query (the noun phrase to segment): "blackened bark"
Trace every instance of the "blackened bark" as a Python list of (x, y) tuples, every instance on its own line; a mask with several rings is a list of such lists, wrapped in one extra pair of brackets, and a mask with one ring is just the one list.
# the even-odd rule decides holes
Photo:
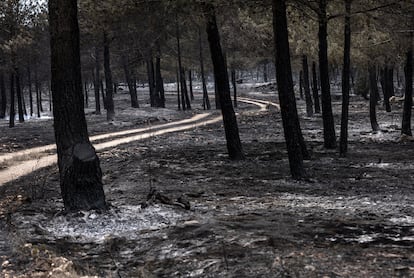
[(13, 71), (10, 75), (10, 103), (9, 122), (9, 128), (13, 128), (15, 125), (15, 93), (14, 84), (15, 78), (14, 73)]
[(201, 76), (202, 81), (203, 99), (203, 107), (204, 111), (205, 109), (210, 110), (211, 108), (206, 82), (205, 76), (204, 63), (203, 49), (202, 38), (201, 28), (199, 26), (198, 30), (199, 36), (199, 57)]
[(0, 71), (0, 95), (1, 93), (0, 100), (1, 100), (0, 107), (0, 119), (1, 119), (5, 118), (7, 105), (7, 95), (5, 82), (4, 75), (3, 71)]
[(54, 107), (54, 124), (59, 166), (61, 190), (64, 205), (66, 210), (71, 211), (95, 209), (106, 209), (107, 207), (102, 186), (102, 174), (98, 158), (93, 147), (89, 141), (84, 109), (84, 98), (82, 89), (79, 37), (79, 29), (77, 19), (77, 1), (55, 0), (49, 0), (49, 12), (52, 76), (52, 88)]
[(390, 97), (395, 95), (394, 84), (394, 71), (393, 67), (390, 67), (388, 70), (387, 79), (389, 80), (387, 81), (388, 87), (388, 96)]
[(377, 96), (378, 92), (377, 77), (377, 72), (375, 66), (370, 66), (369, 71), (370, 91), (370, 111), (369, 109), (370, 116), (370, 120), (371, 126), (373, 131), (377, 131), (379, 130), (379, 126), (377, 120), (376, 114)]
[(53, 112), (52, 111), (53, 107), (52, 99), (52, 97), (53, 99), (51, 90), (51, 86), (50, 83), (48, 87), (49, 93), (49, 111)]
[(215, 108), (218, 109), (216, 110), (221, 109), (220, 95), (219, 94), (217, 86), (217, 82), (215, 78), (215, 75), (214, 78), (214, 84), (215, 88), (214, 86), (215, 98)]
[(85, 107), (88, 108), (89, 106), (89, 93), (88, 88), (88, 84), (85, 80), (84, 85), (85, 101)]
[(203, 4), (203, 12), (206, 19), (206, 28), (210, 49), (211, 56), (213, 64), (215, 79), (220, 100), (220, 103), (227, 143), (227, 147), (230, 159), (237, 160), (244, 159), (244, 156), (240, 139), (236, 116), (231, 102), (229, 80), (226, 65), (221, 47), (219, 31), (217, 26), (215, 10), (214, 6), (211, 4)]
[(183, 100), (182, 98), (183, 106), (184, 107), (184, 103), (185, 101), (186, 109), (190, 110), (191, 110), (191, 104), (188, 92), (186, 80), (185, 75), (185, 70), (186, 69), (182, 68), (181, 75), (181, 89), (182, 95), (184, 98)]
[(388, 74), (389, 70), (387, 66), (381, 71), (381, 85), (383, 93), (384, 100), (384, 104), (387, 112), (391, 112), (391, 106), (389, 100), (391, 96), (389, 88), (390, 88)]
[(134, 108), (139, 108), (139, 105), (137, 96), (137, 92), (132, 80), (129, 67), (129, 62), (127, 57), (124, 55), (122, 56), (122, 61), (125, 77), (125, 79), (127, 83), (130, 96), (131, 100), (131, 106)]
[(300, 71), (299, 76), (299, 91), (300, 99), (304, 100), (303, 99), (304, 97), (303, 94), (303, 73), (304, 72)]
[(325, 148), (330, 149), (334, 149), (336, 146), (336, 142), (335, 127), (332, 109), (330, 89), (328, 58), (327, 30), (327, 26), (328, 20), (326, 10), (327, 0), (319, 0), (319, 11), (318, 16), (319, 28), (318, 32), (319, 44), (319, 57), (320, 77), (321, 87), (322, 109), (323, 126), (324, 138), (324, 144)]
[(33, 98), (32, 85), (31, 74), (31, 70), (30, 66), (27, 67), (28, 83), (29, 98), (30, 112), (30, 116), (34, 115), (33, 114)]
[(190, 70), (188, 70), (188, 74), (189, 84), (190, 97), (193, 102), (194, 99), (193, 84), (193, 82), (192, 71)]
[(316, 68), (316, 64), (314, 61), (312, 64), (312, 74), (313, 78), (312, 87), (313, 96), (315, 109), (315, 113), (318, 114), (321, 112), (320, 105), (319, 97), (318, 82)]
[(411, 125), (411, 114), (413, 102), (412, 98), (413, 94), (413, 84), (412, 86), (413, 80), (413, 50), (411, 46), (409, 50), (406, 54), (405, 78), (405, 95), (403, 115), (402, 126), (402, 134), (412, 136)]
[(15, 81), (16, 87), (17, 102), (18, 108), (18, 114), (19, 122), (22, 123), (24, 122), (24, 114), (22, 93), (20, 81), (20, 73), (18, 68), (16, 68), (15, 71), (15, 75), (16, 83)]
[(35, 85), (36, 97), (37, 115), (39, 119), (41, 117), (40, 113), (42, 109), (41, 100), (41, 96), (40, 98), (41, 92), (41, 86), (38, 77), (38, 70), (36, 66), (35, 71)]
[(155, 106), (155, 96), (154, 98), (155, 92), (155, 86), (154, 71), (154, 67), (152, 57), (146, 61), (147, 75), (149, 90), (150, 102), (150, 106), (153, 107)]
[(309, 70), (307, 57), (308, 56), (304, 55), (302, 57), (302, 64), (303, 70), (302, 68), (303, 76), (303, 85), (305, 94), (306, 106), (307, 116), (309, 117), (313, 116), (313, 106), (311, 94), (310, 89), (309, 74)]
[(101, 114), (100, 97), (100, 83), (101, 85), (100, 76), (100, 68), (99, 55), (99, 51), (98, 47), (95, 47), (95, 68), (93, 71), (94, 81), (94, 85), (95, 105), (95, 114), (99, 115)]
[(155, 73), (156, 93), (156, 103), (157, 107), (160, 107), (165, 108), (165, 94), (164, 83), (161, 72), (161, 49), (159, 43), (157, 43), (157, 51), (155, 67)]
[(303, 163), (303, 154), (301, 144), (300, 128), (294, 92), (291, 66), (290, 57), (286, 11), (286, 5), (285, 0), (272, 0), (273, 16), (273, 24), (276, 60), (276, 74), (282, 118), (286, 143), (288, 152), (290, 169), (291, 174), (294, 179), (301, 179), (307, 176)]
[(342, 84), (342, 105), (341, 122), (340, 145), (340, 156), (345, 157), (347, 153), (348, 147), (348, 124), (349, 104), (350, 82), (350, 58), (351, 36), (350, 16), (351, 14), (351, 0), (345, 0), (345, 8), (346, 12), (344, 28), (344, 52), (343, 61)]
[(113, 97), (113, 89), (112, 72), (110, 66), (110, 53), (109, 42), (106, 31), (103, 35), (104, 57), (104, 65), (106, 92), (105, 101), (107, 113), (107, 121), (113, 121), (115, 118), (114, 102)]
[(235, 69), (231, 69), (231, 80), (233, 88), (233, 104), (236, 109), (238, 105), (237, 100), (237, 86), (236, 77), (236, 73)]
[(177, 51), (177, 56), (178, 62), (179, 74), (181, 89), (181, 101), (183, 110), (190, 109), (191, 109), (191, 105), (188, 93), (185, 76), (185, 71), (182, 64), (181, 46), (180, 39), (180, 32), (178, 20), (176, 17), (176, 31)]
[(180, 75), (178, 67), (176, 71), (177, 88), (177, 98), (178, 110), (181, 110), (181, 106), (180, 85)]
[(263, 65), (263, 80), (266, 84), (268, 81), (268, 64), (266, 60)]

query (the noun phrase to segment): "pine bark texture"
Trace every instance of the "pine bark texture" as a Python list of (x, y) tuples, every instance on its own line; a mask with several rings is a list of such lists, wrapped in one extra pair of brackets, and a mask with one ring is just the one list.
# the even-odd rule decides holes
[(7, 105), (7, 95), (5, 81), (4, 74), (1, 70), (0, 72), (0, 101), (1, 99), (0, 108), (0, 119), (1, 119), (5, 118)]
[(107, 121), (113, 121), (115, 118), (115, 110), (113, 96), (113, 87), (112, 72), (110, 66), (110, 53), (109, 40), (106, 32), (105, 31), (103, 36), (104, 56), (104, 66), (106, 91), (105, 100), (105, 105), (107, 112)]
[(327, 6), (327, 0), (319, 0), (319, 11), (318, 16), (319, 28), (318, 32), (319, 44), (319, 57), (320, 77), (321, 87), (322, 109), (323, 126), (324, 138), (324, 144), (325, 148), (330, 149), (334, 149), (336, 146), (336, 142), (335, 127), (332, 109), (329, 74), (328, 57), (327, 29), (328, 20), (326, 10)]
[(273, 0), (272, 4), (273, 10), (273, 24), (276, 58), (275, 56), (276, 68), (276, 74), (278, 89), (285, 139), (287, 146), (291, 176), (295, 179), (301, 179), (307, 176), (303, 163), (303, 156), (301, 144), (301, 136), (293, 84), (288, 37), (288, 32), (286, 12), (286, 5), (285, 0)]
[(370, 121), (372, 129), (374, 132), (379, 130), (379, 126), (377, 121), (376, 112), (377, 98), (378, 90), (377, 79), (377, 75), (375, 66), (370, 66), (369, 71), (370, 91), (370, 106), (369, 110), (370, 116)]
[(411, 120), (413, 100), (412, 101), (413, 91), (413, 51), (411, 47), (406, 54), (405, 77), (405, 94), (404, 105), (402, 125), (402, 134), (412, 136), (411, 125)]
[(308, 118), (313, 116), (313, 104), (310, 89), (309, 73), (308, 60), (306, 55), (302, 55), (302, 64), (303, 70), (302, 68), (303, 76), (303, 84), (305, 96), (306, 104), (306, 110)]
[(53, 110), (54, 120), (55, 136), (57, 148), (61, 190), (64, 205), (66, 210), (71, 211), (95, 209), (107, 209), (102, 183), (102, 175), (98, 157), (93, 147), (89, 141), (84, 109), (82, 88), (79, 38), (79, 30), (77, 18), (77, 1), (55, 0), (49, 0), (49, 15), (50, 31), (52, 88), (54, 111)]
[(314, 101), (315, 113), (318, 114), (321, 112), (319, 96), (318, 83), (316, 68), (316, 64), (314, 61), (312, 64), (312, 74), (313, 78), (312, 85), (312, 93)]
[(215, 80), (217, 87), (217, 92), (219, 96), (220, 104), (226, 137), (228, 151), (230, 159), (235, 160), (244, 159), (244, 156), (240, 139), (237, 121), (230, 95), (230, 89), (227, 68), (221, 46), (219, 31), (217, 25), (214, 5), (205, 3), (203, 6), (203, 11), (206, 21), (206, 28), (210, 49), (211, 56), (213, 64)]
[(344, 28), (344, 52), (343, 61), (342, 84), (342, 106), (341, 121), (340, 144), (340, 156), (344, 157), (347, 153), (348, 147), (348, 128), (349, 106), (350, 82), (350, 58), (351, 36), (351, 0), (345, 0), (345, 8), (346, 12)]

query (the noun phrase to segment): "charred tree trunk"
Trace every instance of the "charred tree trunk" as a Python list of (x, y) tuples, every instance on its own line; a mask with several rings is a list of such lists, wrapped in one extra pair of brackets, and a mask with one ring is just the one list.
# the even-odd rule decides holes
[(278, 88), (285, 139), (288, 151), (290, 170), (291, 174), (294, 179), (301, 179), (307, 176), (303, 163), (303, 153), (301, 143), (301, 135), (294, 91), (290, 58), (287, 21), (286, 12), (286, 5), (285, 0), (273, 0), (272, 4), (273, 10), (273, 25), (275, 48), (276, 75)]
[(192, 72), (193, 71), (189, 70), (188, 71), (189, 86), (190, 96), (191, 100), (194, 101), (193, 83)]
[(146, 61), (147, 70), (147, 74), (149, 90), (150, 102), (150, 106), (153, 107), (155, 106), (155, 97), (154, 99), (155, 91), (155, 86), (154, 71), (154, 67), (152, 57)]
[(49, 0), (49, 13), (52, 73), (52, 88), (54, 107), (54, 121), (55, 135), (57, 148), (61, 190), (64, 205), (66, 210), (71, 211), (97, 209), (106, 209), (107, 207), (102, 186), (102, 174), (98, 157), (89, 140), (85, 116), (82, 89), (79, 38), (79, 29), (77, 19), (77, 1), (55, 0)]
[(324, 144), (325, 148), (330, 149), (334, 149), (336, 146), (336, 142), (335, 127), (332, 109), (329, 75), (328, 56), (327, 31), (327, 26), (328, 20), (326, 10), (327, 0), (319, 0), (319, 11), (318, 15), (319, 27), (318, 35), (319, 39), (319, 57), (320, 77), (321, 85), (322, 107), (323, 128), (324, 136)]
[(319, 97), (318, 82), (316, 68), (316, 64), (314, 61), (312, 64), (312, 72), (313, 80), (312, 85), (313, 85), (312, 89), (314, 102), (315, 109), (315, 113), (318, 114), (321, 112), (320, 105)]
[(263, 80), (266, 84), (268, 81), (268, 64), (266, 60), (263, 65)]
[(137, 92), (132, 80), (130, 72), (129, 63), (128, 58), (124, 55), (123, 57), (122, 55), (122, 60), (123, 68), (125, 76), (125, 79), (127, 83), (130, 96), (131, 100), (131, 106), (134, 108), (139, 108), (139, 105), (137, 96)]
[(24, 117), (23, 100), (21, 87), (20, 80), (20, 73), (18, 68), (16, 68), (15, 71), (16, 86), (16, 90), (18, 109), (18, 114), (19, 122), (22, 123), (24, 122)]
[(98, 47), (95, 47), (95, 68), (93, 71), (94, 81), (94, 85), (95, 105), (95, 114), (99, 115), (101, 114), (100, 97), (100, 83), (101, 85), (100, 76), (100, 70), (99, 55), (99, 51)]
[(402, 126), (402, 134), (412, 136), (411, 125), (411, 114), (413, 102), (412, 98), (413, 94), (413, 50), (411, 46), (409, 50), (406, 54), (405, 78), (405, 95), (403, 115)]
[(377, 121), (376, 112), (377, 99), (378, 89), (377, 81), (376, 70), (375, 66), (370, 66), (369, 71), (370, 91), (370, 111), (369, 109), (370, 117), (370, 121), (372, 129), (375, 132), (379, 130), (379, 126)]
[(231, 69), (231, 80), (233, 88), (233, 96), (234, 94), (233, 100), (233, 104), (236, 109), (238, 105), (237, 100), (237, 86), (236, 77), (236, 73), (235, 69)]
[(28, 83), (29, 98), (30, 112), (30, 116), (34, 115), (33, 114), (33, 100), (32, 85), (31, 74), (31, 70), (30, 66), (27, 67)]
[(36, 66), (35, 71), (35, 85), (36, 97), (37, 115), (39, 119), (41, 117), (40, 113), (42, 109), (41, 108), (41, 97), (40, 99), (41, 91), (41, 87), (38, 78), (38, 71)]
[(0, 92), (1, 96), (0, 97), (1, 101), (0, 106), (0, 119), (1, 119), (5, 118), (6, 114), (7, 102), (7, 95), (5, 82), (4, 75), (3, 71), (0, 71)]
[[(185, 103), (186, 109), (191, 110), (191, 104), (190, 99), (188, 93), (187, 85), (185, 75), (185, 70), (186, 69), (182, 68), (181, 73), (181, 94), (183, 98), (182, 97), (183, 108), (184, 106), (184, 101)], [(185, 110), (184, 108), (183, 110)]]
[(303, 73), (304, 72), (300, 71), (299, 76), (299, 92), (300, 98), (302, 101), (304, 97), (303, 94)]
[(157, 43), (157, 51), (155, 67), (155, 74), (156, 92), (157, 100), (156, 98), (157, 106), (158, 107), (166, 108), (165, 107), (165, 94), (164, 83), (161, 72), (161, 51), (159, 43)]
[(345, 17), (344, 34), (344, 51), (343, 62), (342, 85), (342, 105), (341, 122), (340, 145), (340, 156), (345, 157), (347, 153), (348, 147), (348, 129), (349, 105), (350, 83), (350, 58), (351, 36), (351, 24), (350, 20), (351, 12), (351, 0), (345, 0), (345, 7), (346, 13)]
[(390, 87), (388, 83), (389, 83), (388, 74), (389, 71), (387, 65), (381, 72), (381, 85), (383, 93), (384, 100), (384, 104), (387, 112), (391, 112), (391, 106), (389, 100), (391, 96), (390, 94), (389, 87)]
[(227, 71), (227, 69), (221, 47), (219, 31), (217, 26), (215, 10), (214, 6), (211, 4), (203, 4), (203, 12), (206, 19), (206, 28), (214, 70), (215, 80), (217, 84), (217, 89), (220, 99), (221, 109), (226, 137), (228, 151), (230, 159), (237, 160), (244, 159), (244, 156), (240, 139), (236, 116), (231, 102), (229, 81)]
[(115, 118), (114, 102), (113, 97), (113, 85), (112, 74), (110, 66), (110, 55), (109, 42), (106, 31), (103, 35), (104, 57), (104, 64), (106, 92), (105, 101), (107, 113), (107, 121), (113, 121)]
[(13, 71), (10, 75), (10, 103), (9, 122), (9, 128), (13, 128), (15, 125), (15, 90), (14, 86), (15, 76)]
[(307, 56), (303, 54), (302, 59), (303, 83), (305, 95), (306, 105), (307, 116), (309, 117), (313, 116), (313, 107), (312, 98), (310, 90), (309, 74), (309, 70)]
[[(178, 110), (181, 110), (181, 103), (180, 86), (180, 75), (178, 67), (176, 71), (177, 85), (177, 98)], [(185, 110), (184, 108), (183, 110)]]
[(89, 106), (89, 98), (88, 85), (86, 80), (84, 83), (85, 102), (85, 107), (88, 108)]
[(181, 88), (181, 101), (183, 110), (190, 109), (191, 109), (191, 104), (189, 99), (187, 87), (185, 77), (185, 71), (182, 65), (181, 53), (180, 32), (178, 20), (176, 17), (176, 34), (177, 46), (177, 50), (179, 73), (180, 82)]
[(211, 108), (206, 82), (205, 76), (204, 63), (203, 49), (202, 38), (201, 28), (199, 26), (198, 30), (199, 34), (199, 57), (201, 76), (202, 81), (203, 101), (203, 107), (204, 111), (205, 109), (210, 110)]

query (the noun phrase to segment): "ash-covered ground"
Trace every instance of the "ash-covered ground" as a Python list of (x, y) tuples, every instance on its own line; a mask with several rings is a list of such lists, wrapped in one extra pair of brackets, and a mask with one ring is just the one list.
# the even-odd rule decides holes
[[(247, 160), (236, 162), (227, 159), (224, 132), (221, 122), (123, 144), (99, 152), (106, 196), (112, 207), (108, 212), (83, 212), (68, 215), (63, 213), (56, 165), (39, 170), (1, 186), (0, 191), (0, 277), (77, 277), (81, 276), (116, 277), (414, 277), (414, 167), (413, 162), (414, 142), (400, 137), (401, 107), (394, 107), (394, 112), (388, 114), (378, 105), (378, 117), (382, 132), (371, 133), (367, 101), (353, 96), (350, 107), (349, 154), (347, 158), (339, 158), (338, 152), (323, 149), (322, 116), (305, 117), (305, 101), (298, 100), (303, 132), (313, 156), (305, 164), (310, 177), (309, 181), (295, 181), (290, 178), (282, 125), (279, 111), (269, 104), (267, 111), (260, 111), (256, 105), (240, 102), (237, 109), (240, 134)], [(171, 122), (202, 112), (198, 94), (192, 112), (176, 112), (173, 95), (167, 108), (160, 111), (146, 107), (140, 110), (127, 109), (127, 94), (116, 95), (116, 105), (120, 108), (116, 123), (105, 123), (105, 115), (87, 115), (92, 135)], [(1, 126), (4, 135), (1, 139), (2, 152), (53, 143), (52, 121), (47, 120), (25, 123), (13, 131)], [(141, 207), (152, 187), (173, 200), (182, 197), (190, 202), (190, 210), (156, 201), (145, 208)], [(243, 91), (242, 95), (249, 98), (277, 102), (276, 93)], [(334, 113), (339, 135), (340, 101), (334, 100)], [(35, 131), (37, 136), (29, 135)]]

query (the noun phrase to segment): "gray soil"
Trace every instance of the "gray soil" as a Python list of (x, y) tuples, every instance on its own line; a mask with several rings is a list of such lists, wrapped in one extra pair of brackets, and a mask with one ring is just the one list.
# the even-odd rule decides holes
[[(298, 100), (304, 135), (313, 158), (305, 163), (310, 179), (305, 181), (295, 181), (290, 178), (280, 113), (272, 108), (265, 112), (255, 113), (256, 106), (241, 103), (237, 110), (240, 132), (246, 157), (244, 161), (234, 162), (227, 158), (223, 127), (220, 123), (181, 132), (167, 134), (119, 146), (99, 153), (103, 171), (106, 196), (112, 207), (107, 212), (82, 212), (75, 214), (64, 214), (59, 192), (59, 184), (56, 166), (40, 170), (0, 187), (0, 277), (77, 277), (82, 275), (104, 277), (414, 277), (414, 167), (412, 160), (414, 153), (414, 142), (400, 139), (399, 132), (401, 108), (396, 107), (393, 113), (388, 114), (379, 106), (378, 116), (382, 132), (371, 134), (368, 113), (368, 102), (354, 96), (351, 101), (349, 156), (339, 159), (338, 152), (323, 149), (320, 114), (310, 118), (304, 116), (304, 101)], [(13, 130), (1, 127), (5, 135), (1, 138), (2, 152), (8, 152), (12, 148), (24, 148), (53, 142), (52, 122), (46, 121), (33, 124), (24, 124)], [(155, 124), (187, 117), (201, 110), (183, 113), (170, 108), (164, 116), (130, 118), (120, 115), (118, 124), (107, 124), (104, 120), (105, 116), (89, 115), (90, 130), (94, 134), (148, 125), (148, 119)], [(171, 199), (184, 198), (190, 202), (191, 210), (155, 201), (146, 208), (140, 208), (151, 188), (155, 188)], [(278, 101), (274, 93), (246, 93), (246, 97)], [(334, 101), (335, 121), (339, 124), (340, 102)], [(118, 95), (119, 104), (126, 103), (126, 96)]]

